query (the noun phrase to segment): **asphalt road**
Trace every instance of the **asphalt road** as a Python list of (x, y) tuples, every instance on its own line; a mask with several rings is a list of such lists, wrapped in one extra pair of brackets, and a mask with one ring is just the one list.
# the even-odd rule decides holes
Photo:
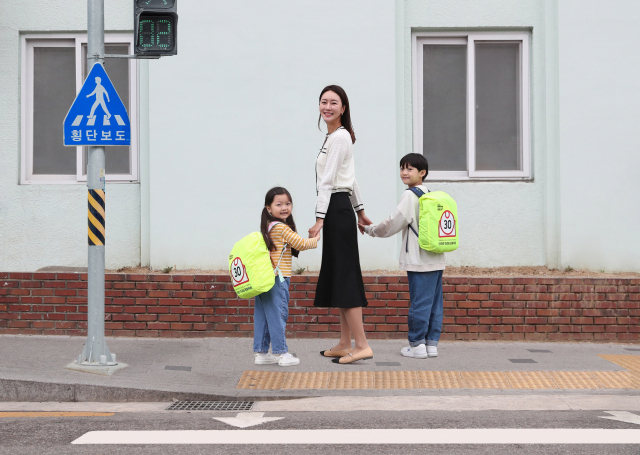
[(22, 455), (49, 454), (197, 454), (204, 453), (227, 454), (325, 454), (329, 451), (338, 454), (406, 454), (418, 453), (493, 454), (580, 454), (627, 454), (640, 455), (640, 445), (599, 444), (593, 445), (533, 445), (523, 444), (501, 445), (396, 445), (311, 445), (287, 444), (286, 435), (280, 445), (72, 445), (73, 441), (90, 431), (173, 430), (232, 430), (241, 432), (251, 430), (326, 429), (461, 429), (480, 428), (573, 429), (640, 429), (640, 425), (598, 418), (607, 415), (601, 411), (372, 411), (346, 412), (267, 412), (264, 417), (283, 417), (283, 419), (265, 423), (245, 429), (237, 429), (214, 419), (214, 417), (235, 417), (238, 412), (201, 412), (166, 411), (162, 412), (120, 412), (108, 417), (32, 417), (0, 418), (0, 454)]

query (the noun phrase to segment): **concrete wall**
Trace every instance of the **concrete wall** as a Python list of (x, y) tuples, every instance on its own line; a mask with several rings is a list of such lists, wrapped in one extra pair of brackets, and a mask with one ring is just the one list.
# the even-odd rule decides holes
[[(396, 156), (395, 5), (390, 0), (318, 1), (289, 0), (277, 2), (253, 0), (238, 2), (182, 2), (179, 6), (179, 56), (149, 63), (150, 96), (150, 262), (153, 267), (167, 266), (213, 268), (228, 268), (227, 257), (235, 241), (257, 229), (266, 191), (277, 184), (289, 188), (294, 200), (294, 217), (303, 236), (314, 223), (315, 187), (314, 161), (325, 137), (318, 129), (318, 97), (323, 86), (339, 83), (349, 95), (357, 140), (354, 149), (356, 172), (368, 216), (377, 221), (391, 213), (396, 203)], [(369, 269), (397, 267), (396, 239), (381, 240), (360, 237), (360, 255), (363, 266)], [(319, 267), (321, 249), (302, 253), (294, 265)]]
[(640, 3), (634, 0), (590, 0), (588, 9), (582, 0), (564, 0), (559, 3), (559, 49), (561, 172), (560, 198), (561, 218), (561, 254), (563, 266), (611, 271), (620, 270), (640, 271), (640, 204), (637, 199), (640, 194), (640, 83), (640, 54), (637, 49), (636, 37), (640, 16)]
[[(83, 0), (58, 0), (51, 2), (39, 2), (34, 6), (33, 2), (24, 0), (2, 0), (0, 6), (0, 270), (32, 271), (45, 266), (87, 266), (87, 184), (20, 185), (20, 93), (21, 69), (20, 40), (21, 34), (35, 32), (86, 32), (87, 15), (86, 8), (87, 2)], [(126, 265), (137, 265), (140, 261), (140, 241), (139, 184), (107, 184), (107, 242), (106, 257), (107, 267), (120, 267)], [(116, 31), (132, 30), (131, 2), (126, 0), (112, 0), (105, 3), (106, 29)]]

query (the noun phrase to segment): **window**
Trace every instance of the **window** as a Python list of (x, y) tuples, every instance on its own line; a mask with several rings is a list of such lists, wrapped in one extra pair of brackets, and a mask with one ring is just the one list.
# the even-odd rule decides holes
[[(22, 39), (22, 98), (21, 183), (85, 183), (86, 179), (87, 147), (63, 147), (63, 121), (88, 73), (86, 58), (87, 40), (86, 35), (63, 35), (25, 35)], [(106, 147), (106, 179), (112, 182), (130, 182), (138, 180), (137, 83), (137, 60), (107, 58), (105, 62), (105, 68), (120, 97), (127, 108), (131, 123), (131, 146)], [(132, 54), (133, 38), (130, 34), (105, 34), (105, 54)]]
[(472, 33), (414, 33), (413, 38), (413, 94), (414, 116), (414, 150), (425, 155), (429, 162), (429, 180), (507, 179), (531, 179), (529, 100), (529, 34), (517, 32), (493, 33)]

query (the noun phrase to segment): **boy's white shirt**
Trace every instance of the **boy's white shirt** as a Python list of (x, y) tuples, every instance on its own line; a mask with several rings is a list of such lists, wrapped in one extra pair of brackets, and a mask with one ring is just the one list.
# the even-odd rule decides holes
[[(399, 264), (401, 270), (419, 272), (425, 272), (439, 270), (444, 270), (446, 265), (444, 253), (433, 253), (420, 248), (418, 241), (418, 236), (409, 229), (409, 223), (418, 233), (419, 207), (419, 198), (411, 191), (405, 190), (393, 214), (383, 221), (375, 225), (365, 226), (365, 232), (372, 237), (391, 237), (402, 230), (402, 241), (400, 253)], [(425, 193), (429, 192), (423, 184), (416, 187), (420, 189)]]

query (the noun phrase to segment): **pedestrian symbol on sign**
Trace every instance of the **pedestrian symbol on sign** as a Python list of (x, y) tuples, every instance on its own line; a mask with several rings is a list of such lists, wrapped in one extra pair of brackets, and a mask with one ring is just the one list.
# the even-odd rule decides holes
[(109, 99), (108, 93), (101, 84), (101, 77), (95, 77), (96, 87), (93, 92), (86, 96), (88, 98), (92, 96), (97, 97), (91, 109), (89, 116), (90, 119), (94, 117), (95, 110), (99, 106), (101, 106), (107, 115), (108, 120), (111, 116), (104, 101), (104, 96), (107, 96), (107, 101), (111, 101)]
[(63, 123), (64, 135), (64, 146), (71, 146), (88, 145), (95, 146), (109, 146), (130, 145), (130, 121), (125, 107), (118, 95), (106, 72), (101, 64), (95, 63), (78, 95), (74, 101)]

